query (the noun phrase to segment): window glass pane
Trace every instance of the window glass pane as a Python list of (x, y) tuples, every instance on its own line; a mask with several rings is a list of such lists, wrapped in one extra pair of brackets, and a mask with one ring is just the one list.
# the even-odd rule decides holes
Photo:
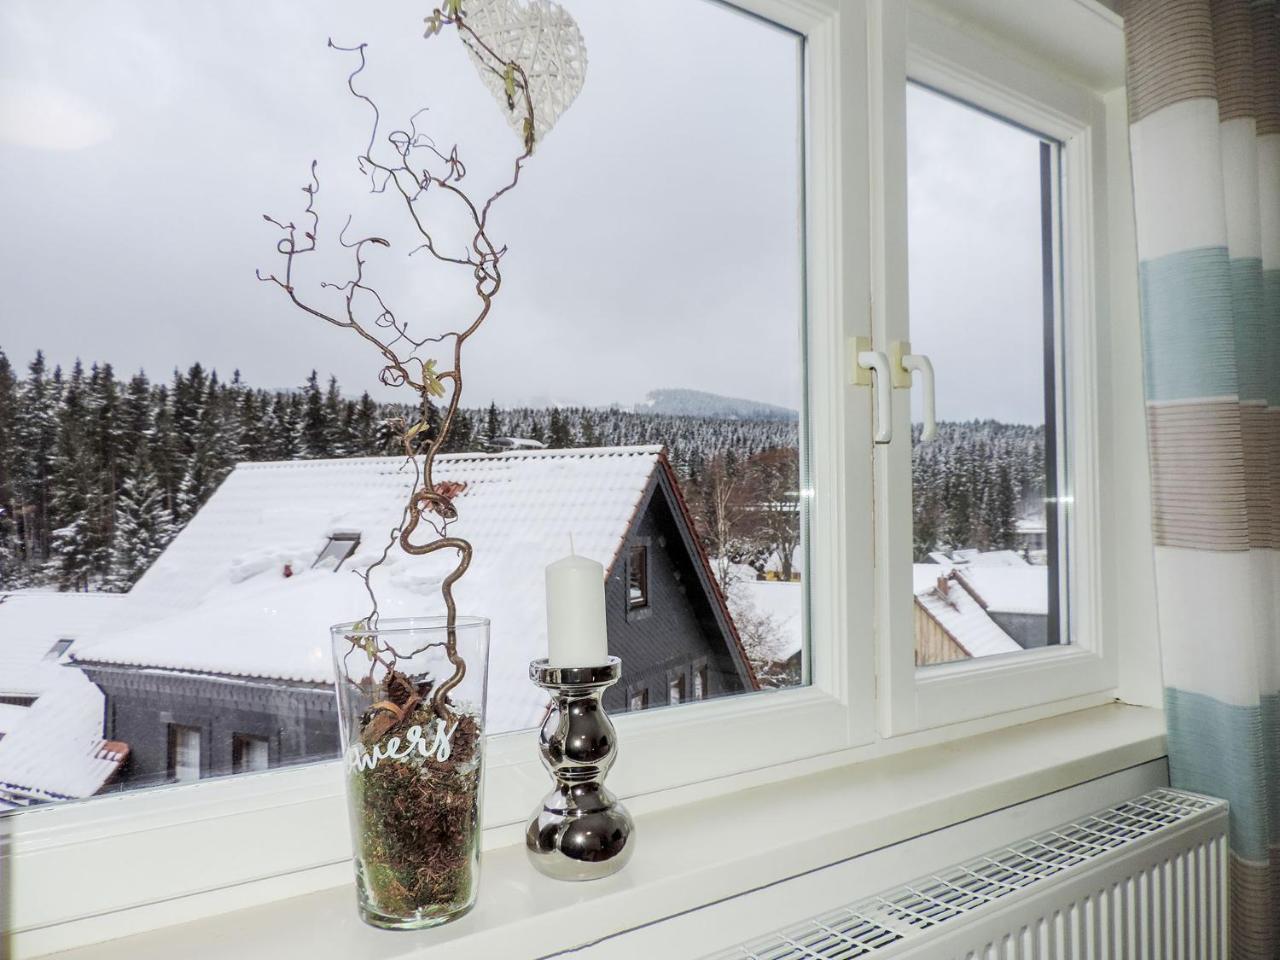
[(269, 751), (268, 740), (264, 737), (237, 734), (233, 739), (233, 746), (232, 768), (235, 773), (260, 771), (268, 769), (269, 763)]
[(1062, 466), (1057, 299), (1057, 144), (942, 94), (911, 83), (908, 88), (910, 328), (912, 350), (931, 356), (937, 379), (938, 437), (921, 443), (918, 389), (914, 391), (913, 474), (916, 663), (922, 666), (1067, 642), (1058, 614), (1061, 548), (1057, 479)]
[(201, 774), (200, 730), (182, 725), (170, 724), (169, 729), (169, 770), (171, 779), (178, 782), (186, 782), (198, 780)]
[[(425, 339), (473, 316), (474, 276), (407, 252), (422, 242), (393, 191), (372, 193), (353, 160), (368, 142), (370, 110), (346, 89), (356, 59), (326, 45), (368, 43), (357, 87), (379, 101), (385, 134), (413, 122), (466, 165), (466, 187), (485, 197), (505, 180), (521, 144), (452, 34), (424, 41), (420, 4), (391, 0), (372, 11), (333, 0), (240, 0), (179, 6), (124, 0), (99, 10), (64, 0), (13, 0), (0, 5), (0, 206), (5, 212), (0, 241), (0, 409), (17, 411), (16, 441), (0, 430), (1, 463), (20, 462), (17, 473), (0, 471), (0, 688), (0, 805), (27, 805), (336, 756), (328, 625), (367, 616), (370, 602), (357, 573), (378, 557), (401, 516), (409, 481), (400, 443), (410, 394), (379, 383), (381, 356), (351, 333), (304, 314), (254, 272), (280, 270), (276, 230), (262, 215), (301, 223), (311, 161), (317, 162), (320, 251), (296, 289), (327, 297), (352, 268), (337, 236), (350, 212), (353, 230), (390, 239), (369, 260), (369, 284)], [(623, 659), (625, 679), (606, 694), (613, 713), (665, 704), (672, 669), (708, 699), (801, 683), (805, 624), (800, 420), (804, 413), (802, 39), (711, 0), (610, 4), (564, 0), (590, 50), (586, 85), (492, 211), (493, 234), (505, 247), (502, 290), (481, 330), (466, 344), (463, 407), (436, 476), (460, 515), (451, 530), (472, 536), (476, 556), (458, 591), (464, 613), (493, 616), (490, 731), (532, 727), (546, 698), (527, 679), (528, 661), (546, 653), (543, 568), (576, 547), (605, 566), (610, 651)], [(375, 580), (385, 616), (438, 613), (440, 566), (396, 553)], [(453, 251), (469, 238), (430, 197), (422, 209)], [(236, 735), (262, 727), (261, 704), (274, 716), (271, 749)], [(259, 687), (252, 718), (224, 679)], [(446, 342), (421, 349), (444, 369), (453, 361)], [(44, 660), (57, 639), (75, 636), (63, 657)]]

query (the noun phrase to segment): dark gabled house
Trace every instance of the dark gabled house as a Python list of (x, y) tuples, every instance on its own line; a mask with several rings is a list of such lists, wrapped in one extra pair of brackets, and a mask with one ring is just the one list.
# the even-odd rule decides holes
[[(354, 571), (382, 552), (415, 476), (402, 457), (240, 465), (133, 590), (99, 638), (72, 652), (74, 662), (105, 694), (104, 738), (128, 745), (128, 757), (116, 780), (125, 787), (260, 769), (337, 755), (339, 746), (327, 627), (366, 615), (370, 601)], [(476, 551), (472, 567), (456, 589), (460, 611), (492, 620), (487, 729), (499, 732), (533, 727), (540, 717), (546, 696), (527, 679), (528, 663), (546, 652), (543, 567), (568, 552), (571, 534), (577, 551), (605, 565), (609, 649), (623, 659), (623, 680), (605, 695), (610, 710), (619, 712), (755, 689), (757, 684), (661, 447), (631, 447), (452, 455), (437, 461), (436, 480), (448, 485), (460, 512), (452, 530), (470, 539)], [(394, 550), (376, 580), (382, 617), (439, 614), (438, 583), (448, 568), (446, 557), (409, 558)]]

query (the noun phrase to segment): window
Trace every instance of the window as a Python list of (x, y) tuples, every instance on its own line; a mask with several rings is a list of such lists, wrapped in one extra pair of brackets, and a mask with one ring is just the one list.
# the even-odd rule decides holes
[(53, 646), (49, 649), (44, 658), (47, 661), (56, 661), (61, 659), (64, 654), (69, 650), (74, 642), (73, 639), (62, 638), (56, 641)]
[(169, 780), (181, 783), (199, 780), (201, 776), (201, 732), (198, 728), (170, 723), (168, 730), (168, 768)]
[(646, 545), (641, 544), (631, 547), (628, 563), (628, 584), (627, 603), (630, 610), (645, 608), (649, 606), (648, 557), (648, 549)]
[(232, 773), (258, 772), (269, 768), (269, 745), (266, 737), (237, 734), (232, 737)]
[(679, 673), (670, 677), (668, 681), (668, 704), (675, 705), (682, 703), (686, 698), (686, 678), (684, 672)]
[(333, 533), (313, 564), (314, 567), (331, 569), (336, 572), (342, 565), (355, 551), (359, 545), (361, 537), (358, 532)]
[[(924, 5), (750, 0), (750, 15), (707, 0), (604, 4), (566, 0), (592, 50), (591, 95), (580, 98), (527, 167), (502, 223), (521, 264), (503, 290), (501, 317), (520, 318), (473, 341), (467, 397), (472, 439), (457, 461), (502, 449), (502, 457), (559, 458), (554, 493), (579, 461), (594, 461), (565, 504), (509, 500), (502, 516), (555, 521), (540, 531), (503, 528), (488, 550), (503, 566), (468, 583), (509, 584), (512, 569), (533, 578), (572, 533), (609, 571), (610, 649), (622, 655), (628, 715), (616, 717), (628, 757), (609, 786), (625, 798), (793, 761), (800, 743), (806, 756), (898, 749), (896, 735), (1115, 690), (1116, 644), (1102, 643), (1096, 557), (1103, 554), (1098, 517), (1104, 503), (1091, 425), (1106, 424), (1108, 383), (1091, 379), (1101, 351), (1089, 334), (1106, 284), (1089, 284), (1106, 243), (1100, 99), (1072, 83), (990, 51), (964, 32), (921, 13)], [(270, 699), (281, 726), (323, 716), (332, 695), (321, 675), (305, 682), (258, 676), (266, 662), (202, 661), (203, 675), (186, 655), (230, 656), (251, 647), (208, 635), (206, 603), (270, 625), (273, 657), (282, 644), (327, 660), (326, 638), (290, 632), (284, 611), (360, 596), (353, 502), (395, 474), (371, 459), (387, 449), (379, 424), (400, 397), (370, 383), (371, 364), (340, 331), (309, 329), (307, 364), (255, 347), (268, 306), (244, 276), (245, 250), (271, 250), (260, 231), (263, 209), (288, 214), (302, 175), (279, 144), (305, 143), (346, 107), (341, 60), (316, 60), (351, 23), (332, 0), (308, 8), (301, 30), (272, 38), (272, 57), (245, 61), (242, 23), (215, 11), (197, 32), (125, 2), (137, 15), (60, 23), (60, 43), (14, 47), (16, 77), (55, 77), (88, 106), (73, 131), (39, 119), (45, 89), (17, 79), (8, 94), (29, 105), (0, 119), (0, 165), (12, 236), (32, 237), (14, 257), (6, 306), (37, 304), (49, 323), (19, 325), (5, 350), (22, 374), (25, 396), (63, 367), (63, 398), (95, 389), (92, 368), (74, 372), (77, 351), (116, 370), (172, 370), (176, 355), (202, 360), (163, 384), (140, 377), (148, 432), (190, 421), (214, 397), (238, 440), (155, 478), (170, 533), (195, 513), (187, 533), (133, 568), (113, 637), (85, 637), (64, 654), (103, 697), (104, 737), (131, 746), (128, 770), (108, 788), (126, 793), (111, 804), (48, 804), (14, 817), (16, 834), (92, 819), (106, 807), (100, 842), (84, 845), (94, 902), (67, 906), (66, 919), (115, 911), (171, 895), (155, 870), (145, 892), (110, 883), (126, 855), (169, 864), (176, 848), (218, 890), (308, 865), (256, 857), (193, 856), (188, 833), (201, 847), (217, 852), (260, 830), (296, 830), (275, 848), (306, 850), (308, 838), (342, 836), (331, 766), (273, 770), (267, 777), (221, 776), (336, 756), (338, 744), (309, 740), (294, 756), (250, 738), (230, 738), (222, 702), (228, 672)], [(891, 356), (895, 341), (934, 356), (944, 423), (969, 415), (947, 408), (963, 356), (924, 293), (934, 272), (916, 245), (910, 157), (912, 111), (921, 94), (1048, 147), (1053, 207), (1054, 340), (1041, 339), (1045, 488), (1021, 493), (1024, 506), (1045, 500), (1043, 534), (1034, 512), (1019, 515), (1012, 547), (1069, 614), (1015, 656), (940, 657), (918, 668), (910, 408), (917, 392), (896, 391), (882, 411), (871, 391), (851, 385), (850, 338)], [(487, 745), (485, 822), (520, 823), (526, 816), (523, 787), (543, 774), (526, 737), (499, 729)], [(198, 255), (119, 229), (122, 212), (167, 210), (192, 182), (212, 184)], [(927, 587), (993, 617), (991, 587), (965, 551), (991, 552), (992, 542), (933, 542), (946, 555)], [(175, 341), (144, 335), (156, 318), (101, 320), (103, 305), (133, 302), (131, 263), (149, 263), (150, 294), (160, 317), (190, 307), (189, 285), (211, 292)], [(476, 101), (428, 105), (467, 159), (469, 180), (511, 143), (500, 118), (475, 137), (459, 120), (486, 112), (485, 89)], [(146, 667), (147, 679), (167, 682), (145, 730), (128, 733), (134, 645), (153, 653), (198, 638), (181, 662)], [(4, 515), (23, 518), (23, 575), (52, 569), (37, 501)], [(318, 77), (318, 61), (338, 79), (278, 103), (244, 97), (283, 71)], [(696, 629), (678, 651), (640, 652), (671, 607), (686, 606)], [(204, 93), (137, 105), (136, 72), (179, 70), (183, 87)], [(352, 136), (317, 145), (327, 203), (349, 166)], [(140, 160), (156, 141), (188, 144), (190, 164), (158, 181)], [(623, 483), (617, 449), (666, 445), (667, 461)], [(360, 17), (371, 56), (421, 27)], [(181, 714), (192, 726), (168, 725), (162, 714), (192, 687), (210, 696), (209, 720)], [(74, 235), (110, 254), (49, 261), (40, 238)], [(406, 89), (462, 91), (455, 75), (439, 83), (432, 58), (416, 57)], [(430, 594), (431, 578), (404, 562), (386, 570), (414, 599)], [(91, 165), (113, 184), (114, 210), (65, 169)], [(977, 331), (990, 341), (1012, 335), (1013, 314), (991, 308)], [(0, 36), (50, 14), (0, 4)], [(607, 539), (567, 528), (581, 518), (621, 518)], [(207, 774), (199, 790), (133, 790), (162, 776), (188, 782)], [(68, 570), (68, 586), (105, 586), (103, 570)], [(662, 616), (627, 616), (660, 587)], [(165, 51), (126, 70), (112, 51)], [(0, 632), (34, 599), (0, 603)], [(878, 412), (894, 420), (896, 438), (871, 441)], [(655, 144), (679, 144), (676, 166), (654, 161)], [(296, 22), (296, 0), (263, 0)], [(460, 512), (482, 500), (472, 484), (459, 501)], [(1034, 362), (1034, 344), (1015, 351), (1020, 369)], [(646, 710), (656, 703), (708, 702), (678, 710)], [(693, 253), (682, 237), (716, 238)], [(50, 283), (69, 268), (86, 282)], [(58, 593), (70, 610), (86, 593)], [(42, 659), (57, 633), (31, 647)]]
[(1011, 653), (1065, 642), (1067, 636), (1059, 627), (1060, 548), (1058, 483), (1060, 422), (1058, 349), (1059, 201), (1060, 142), (914, 82), (907, 89), (908, 221), (911, 348), (932, 358), (939, 422), (937, 437), (922, 443), (920, 425), (913, 428), (913, 573), (918, 666)]

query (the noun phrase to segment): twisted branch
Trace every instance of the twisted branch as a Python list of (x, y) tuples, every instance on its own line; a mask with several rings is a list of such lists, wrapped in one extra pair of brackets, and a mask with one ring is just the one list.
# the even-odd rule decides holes
[[(407, 555), (424, 556), (447, 550), (457, 551), (457, 562), (439, 587), (446, 611), (445, 651), (454, 671), (432, 691), (432, 707), (441, 718), (448, 712), (448, 694), (465, 678), (466, 664), (457, 649), (457, 610), (453, 589), (472, 563), (472, 544), (447, 529), (458, 515), (452, 498), (439, 491), (434, 479), (434, 460), (447, 442), (460, 406), (463, 388), (463, 346), (488, 317), (502, 284), (501, 262), (508, 248), (492, 241), (487, 228), (493, 204), (518, 185), (523, 165), (533, 152), (534, 111), (527, 74), (518, 62), (504, 60), (470, 27), (459, 2), (452, 0), (428, 17), (428, 38), (450, 25), (486, 68), (507, 78), (512, 110), (518, 98), (524, 114), (523, 151), (513, 160), (511, 178), (478, 204), (462, 185), (468, 173), (456, 145), (446, 152), (416, 127), (421, 109), (408, 118), (408, 130), (393, 130), (378, 144), (382, 115), (374, 99), (356, 87), (367, 64), (364, 43), (348, 47), (328, 41), (330, 49), (356, 56), (358, 62), (346, 79), (350, 95), (368, 105), (372, 114), (368, 142), (356, 159), (360, 172), (369, 178), (372, 193), (398, 197), (422, 243), (410, 250), (409, 257), (424, 251), (436, 261), (471, 271), (478, 308), (466, 325), (432, 336), (418, 338), (364, 277), (369, 255), (392, 248), (389, 240), (375, 235), (349, 239), (350, 215), (336, 239), (353, 257), (353, 276), (339, 282), (320, 282), (320, 289), (339, 294), (341, 310), (326, 309), (302, 296), (295, 283), (295, 261), (317, 249), (321, 224), (315, 201), (320, 189), (316, 162), (312, 162), (302, 226), (263, 215), (283, 233), (275, 246), (284, 263), (279, 273), (256, 273), (259, 280), (278, 287), (299, 310), (337, 327), (350, 330), (377, 351), (384, 362), (378, 377), (384, 385), (415, 391), (421, 416), (413, 425), (400, 424), (403, 451), (414, 472), (410, 496), (380, 555), (359, 572), (372, 605), (364, 623), (374, 631), (380, 613), (371, 577), (397, 544)], [(421, 198), (438, 191), (456, 201), (470, 223), (471, 234), (461, 254), (445, 252), (418, 207)], [(347, 657), (358, 648), (369, 656), (370, 674), (378, 664), (394, 679), (402, 656), (384, 641), (351, 637)], [(435, 358), (423, 356), (421, 350), (451, 340), (447, 369), (437, 371)], [(428, 430), (427, 412), (432, 396), (448, 400), (435, 433)], [(424, 518), (435, 536), (419, 542), (413, 538)]]

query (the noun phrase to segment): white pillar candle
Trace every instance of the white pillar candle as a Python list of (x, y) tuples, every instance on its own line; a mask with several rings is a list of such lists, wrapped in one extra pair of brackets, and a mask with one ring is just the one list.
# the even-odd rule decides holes
[(593, 560), (573, 554), (546, 566), (546, 595), (549, 665), (555, 667), (578, 667), (604, 665), (608, 656), (603, 565)]

